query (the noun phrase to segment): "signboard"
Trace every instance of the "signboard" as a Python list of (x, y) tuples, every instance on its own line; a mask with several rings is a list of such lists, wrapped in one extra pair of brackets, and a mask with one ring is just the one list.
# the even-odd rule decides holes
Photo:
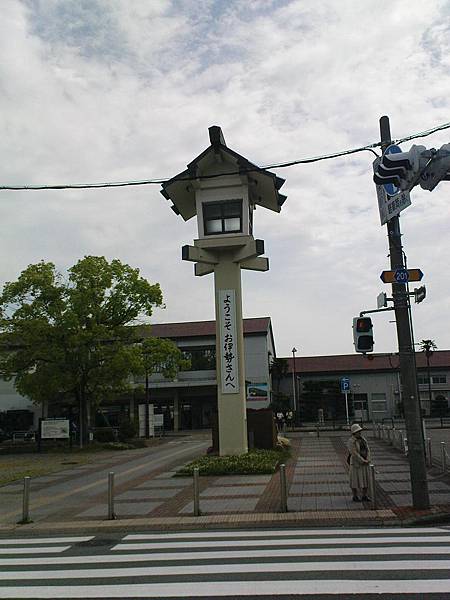
[(420, 281), (423, 277), (423, 272), (419, 269), (407, 269), (401, 268), (396, 270), (384, 271), (381, 273), (380, 278), (384, 283), (406, 283), (410, 281)]
[(239, 393), (238, 354), (238, 345), (236, 323), (236, 315), (235, 290), (218, 290), (219, 319), (219, 330), (220, 350), (221, 372), (221, 390), (223, 394), (234, 393)]
[[(380, 218), (381, 225), (385, 224), (393, 217), (399, 215), (401, 211), (411, 205), (410, 195), (409, 191), (399, 191), (393, 195), (391, 195), (386, 191), (385, 186), (389, 186), (392, 184), (386, 184), (382, 185), (376, 185), (376, 190), (377, 194)], [(373, 164), (375, 170), (381, 160), (378, 157)], [(393, 185), (391, 191), (395, 188)]]
[(41, 421), (41, 439), (68, 439), (70, 436), (70, 421), (67, 419), (47, 419)]
[[(139, 437), (146, 437), (146, 426), (145, 422), (146, 412), (146, 404), (139, 404), (138, 410), (139, 428)], [(154, 430), (155, 426), (155, 417), (158, 415), (154, 415), (154, 405), (149, 403), (148, 418), (148, 422), (149, 436), (154, 438), (155, 432)]]
[(350, 391), (350, 378), (346, 377), (342, 377), (344, 378), (341, 378), (340, 383), (341, 393), (345, 393)]
[(247, 386), (247, 407), (250, 408), (257, 409), (268, 408), (269, 404), (268, 388), (268, 384), (265, 382), (261, 383), (249, 383)]

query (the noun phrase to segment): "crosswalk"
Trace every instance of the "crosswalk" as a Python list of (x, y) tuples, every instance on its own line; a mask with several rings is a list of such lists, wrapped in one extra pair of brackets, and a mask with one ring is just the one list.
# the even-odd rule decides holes
[(0, 539), (0, 598), (28, 599), (85, 598), (247, 598), (288, 596), (293, 597), (360, 597), (371, 594), (399, 597), (450, 598), (450, 527), (424, 528), (235, 530), (129, 534), (120, 539), (100, 539), (97, 544), (94, 536)]

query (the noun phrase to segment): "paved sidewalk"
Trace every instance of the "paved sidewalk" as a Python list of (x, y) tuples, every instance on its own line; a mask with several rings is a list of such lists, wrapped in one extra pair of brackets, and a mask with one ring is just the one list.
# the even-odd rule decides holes
[[(372, 510), (370, 503), (352, 503), (348, 479), (346, 442), (349, 435), (341, 432), (321, 432), (319, 439), (315, 433), (297, 432), (289, 434), (292, 444), (292, 457), (286, 467), (288, 487), (288, 513), (282, 513), (280, 509), (280, 474), (251, 476), (200, 477), (200, 502), (201, 516), (193, 517), (193, 491), (192, 478), (173, 476), (180, 464), (172, 463), (169, 468), (162, 463), (142, 472), (138, 462), (135, 468), (127, 468), (122, 476), (116, 478), (115, 511), (117, 520), (106, 520), (107, 512), (106, 488), (100, 493), (88, 495), (80, 505), (69, 504), (57, 513), (31, 507), (32, 524), (18, 526), (11, 522), (0, 525), (0, 532), (14, 529), (28, 532), (89, 529), (175, 529), (229, 526), (292, 526), (300, 524), (309, 526), (354, 525), (398, 525), (422, 519), (450, 518), (450, 477), (442, 474), (435, 468), (429, 470), (429, 486), (432, 508), (427, 511), (416, 511), (411, 508), (411, 499), (408, 462), (405, 456), (386, 442), (375, 439), (368, 432), (368, 438), (376, 468), (377, 510)], [(53, 493), (52, 476), (45, 477), (49, 495)], [(4, 494), (8, 485), (0, 489)]]

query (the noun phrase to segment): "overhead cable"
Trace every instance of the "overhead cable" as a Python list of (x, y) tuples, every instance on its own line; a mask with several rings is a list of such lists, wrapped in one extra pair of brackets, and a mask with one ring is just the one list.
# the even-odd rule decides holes
[[(210, 175), (177, 177), (173, 178), (158, 178), (143, 180), (136, 180), (113, 182), (89, 183), (65, 184), (35, 185), (4, 185), (0, 186), (0, 190), (11, 190), (15, 191), (81, 189), (104, 188), (136, 186), (147, 185), (160, 185), (168, 181), (190, 181), (194, 179), (209, 179), (223, 176), (224, 172)], [(261, 167), (253, 166), (241, 169), (224, 174), (230, 175), (284, 168), (302, 164), (307, 164), (354, 154), (366, 151), (371, 152), (378, 156), (374, 149), (381, 146), (381, 142), (377, 142), (365, 146), (322, 155), (284, 162), (271, 164)], [(398, 144), (415, 139), (431, 135), (436, 132), (450, 128), (450, 122), (448, 122), (427, 130), (404, 137), (392, 141), (393, 144)]]

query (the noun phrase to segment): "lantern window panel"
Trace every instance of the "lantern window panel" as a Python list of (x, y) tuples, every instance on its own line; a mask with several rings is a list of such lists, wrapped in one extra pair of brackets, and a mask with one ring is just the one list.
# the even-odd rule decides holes
[(207, 203), (203, 203), (203, 218), (205, 235), (213, 235), (233, 233), (242, 233), (242, 199)]

